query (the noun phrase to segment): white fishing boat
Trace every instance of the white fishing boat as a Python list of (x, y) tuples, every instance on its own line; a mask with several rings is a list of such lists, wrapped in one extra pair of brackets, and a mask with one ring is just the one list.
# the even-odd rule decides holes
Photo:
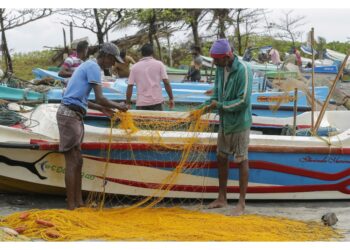
[[(160, 196), (182, 198), (216, 198), (218, 189), (216, 157), (216, 133), (202, 132), (141, 130), (132, 134), (120, 129), (112, 129), (111, 143), (109, 143), (110, 128), (86, 125), (84, 140), (82, 146), (84, 160), (83, 169), (83, 190), (90, 192), (101, 192), (104, 186), (106, 193), (137, 196)], [(326, 111), (320, 127), (330, 132), (325, 136), (290, 136), (259, 134), (252, 133), (250, 137), (249, 154), (250, 175), (247, 199), (350, 199), (350, 193), (350, 111)], [(2, 190), (48, 193), (64, 193), (64, 156), (58, 152), (58, 131), (55, 117), (58, 105), (50, 104), (41, 106), (31, 113), (28, 122), (32, 122), (32, 127), (17, 127), (0, 126), (0, 185)], [(239, 193), (237, 164), (230, 162), (228, 186), (229, 199), (236, 199)], [(290, 118), (260, 118), (253, 123), (270, 124), (293, 124)], [(308, 126), (310, 122), (310, 113), (305, 113), (297, 118), (297, 126)], [(184, 114), (167, 112), (159, 113), (141, 111), (146, 115), (161, 117), (163, 113), (167, 116)], [(179, 166), (184, 150), (189, 150), (191, 154), (179, 170)], [(171, 183), (166, 183), (166, 179), (176, 168), (179, 172)], [(170, 189), (165, 192), (159, 191), (163, 186)], [(103, 177), (107, 160), (106, 178)], [(37, 125), (33, 126), (33, 120), (38, 121)], [(188, 144), (194, 138), (194, 144)]]

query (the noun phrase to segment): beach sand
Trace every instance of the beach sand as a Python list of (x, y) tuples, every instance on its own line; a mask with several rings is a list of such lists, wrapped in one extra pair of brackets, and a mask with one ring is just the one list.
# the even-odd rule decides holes
[[(334, 228), (341, 230), (344, 237), (341, 241), (350, 241), (350, 201), (247, 201), (246, 214), (255, 214), (271, 216), (277, 216), (306, 221), (321, 221), (322, 214), (323, 215), (330, 212), (334, 212), (339, 220)], [(8, 215), (15, 212), (33, 209), (51, 209), (55, 208), (60, 209), (64, 209), (66, 205), (65, 201), (65, 197), (61, 196), (45, 195), (34, 195), (4, 194), (0, 194), (0, 216)], [(201, 204), (197, 201), (182, 201), (178, 203), (175, 201), (170, 201), (166, 206), (172, 205), (179, 206), (190, 209), (194, 209), (201, 207), (203, 212), (217, 213), (224, 214), (228, 214), (237, 201), (231, 201), (228, 207), (217, 209), (205, 209), (204, 205), (209, 203), (211, 201), (206, 201)]]

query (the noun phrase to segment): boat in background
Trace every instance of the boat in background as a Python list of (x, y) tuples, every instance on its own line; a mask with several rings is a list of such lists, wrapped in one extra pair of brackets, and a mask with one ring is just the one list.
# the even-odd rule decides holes
[(20, 100), (29, 101), (43, 101), (44, 103), (45, 98), (44, 94), (33, 91), (27, 88), (26, 89), (12, 88), (0, 84), (0, 99), (10, 101), (16, 101)]
[[(293, 115), (294, 99), (294, 92), (278, 92), (271, 91), (267, 92), (253, 92), (251, 96), (252, 110), (253, 115), (259, 116), (284, 117), (288, 117)], [(212, 84), (203, 84), (177, 83), (173, 83), (173, 93), (175, 100), (175, 107), (174, 111), (188, 111), (203, 103), (211, 97), (206, 94), (207, 91), (212, 89)], [(123, 102), (126, 100), (126, 92), (127, 86), (126, 79), (118, 79), (114, 82), (107, 82), (103, 83), (103, 94), (109, 99), (114, 101)], [(63, 94), (63, 88), (51, 88), (45, 95), (37, 93), (28, 90), (28, 96), (30, 93), (30, 99), (44, 102), (55, 103), (61, 102)], [(2, 93), (2, 99), (7, 100), (16, 101), (23, 100), (25, 90), (1, 86), (5, 89)], [(297, 102), (298, 110), (298, 114), (311, 110), (308, 100), (309, 98), (307, 94), (302, 91), (298, 91), (298, 98)], [(316, 87), (315, 92), (316, 99), (323, 101), (325, 100), (328, 93), (328, 87)], [(136, 87), (134, 87), (132, 102), (136, 103)], [(95, 95), (93, 91), (89, 95), (89, 100), (95, 100)], [(167, 94), (164, 86), (162, 93), (166, 101), (167, 99)], [(163, 105), (166, 110), (168, 105)]]
[[(337, 65), (331, 65), (329, 66), (315, 66), (314, 69), (315, 78), (318, 79), (322, 78), (320, 79), (328, 80), (330, 83), (333, 82), (336, 77), (338, 73), (338, 69)], [(303, 76), (307, 79), (310, 79), (312, 75), (312, 67), (310, 68), (302, 68), (301, 72)]]
[[(345, 54), (335, 51), (328, 49), (325, 50), (324, 56), (329, 59), (334, 61), (334, 63), (340, 67), (346, 56)], [(341, 76), (341, 81), (346, 82), (350, 82), (350, 58), (349, 58), (344, 68), (343, 74)]]

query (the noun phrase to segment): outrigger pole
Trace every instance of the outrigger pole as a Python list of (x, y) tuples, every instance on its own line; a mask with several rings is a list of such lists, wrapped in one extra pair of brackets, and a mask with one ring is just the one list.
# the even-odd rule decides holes
[(350, 55), (350, 50), (349, 50), (340, 68), (336, 77), (333, 82), (326, 99), (320, 112), (317, 119), (316, 123), (314, 127), (311, 131), (312, 131), (312, 135), (316, 135), (319, 128), (320, 124), (322, 120), (326, 109), (329, 103), (331, 97), (336, 87), (336, 84), (339, 79), (341, 74), (342, 74), (344, 68)]
[(311, 112), (311, 131), (313, 131), (314, 127), (314, 120), (315, 102), (315, 91), (314, 74), (315, 63), (314, 46), (314, 28), (312, 28), (311, 31), (311, 41), (312, 59), (312, 76), (311, 74), (312, 80), (312, 95)]

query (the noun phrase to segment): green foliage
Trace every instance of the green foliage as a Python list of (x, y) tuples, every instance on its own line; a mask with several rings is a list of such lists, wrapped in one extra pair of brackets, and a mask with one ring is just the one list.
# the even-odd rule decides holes
[[(15, 75), (20, 78), (28, 81), (34, 78), (32, 71), (35, 68), (41, 68), (45, 69), (49, 67), (50, 66), (56, 66), (51, 60), (52, 57), (55, 53), (55, 51), (45, 50), (43, 51), (37, 51), (26, 53), (17, 53), (12, 56), (14, 72)], [(1, 61), (1, 67), (5, 72), (5, 66), (3, 61)]]
[(337, 41), (332, 41), (334, 42), (327, 43), (327, 44), (326, 48), (337, 51), (342, 53), (347, 54), (347, 53), (350, 48), (350, 44), (349, 42), (345, 43), (344, 43)]

